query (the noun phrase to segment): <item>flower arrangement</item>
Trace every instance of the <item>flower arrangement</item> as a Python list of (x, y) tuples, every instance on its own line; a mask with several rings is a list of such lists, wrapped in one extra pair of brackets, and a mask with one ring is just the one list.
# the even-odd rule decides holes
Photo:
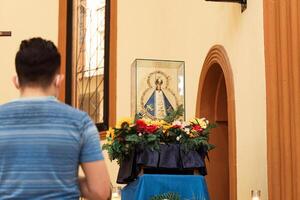
[(209, 143), (209, 138), (210, 130), (216, 126), (214, 124), (210, 124), (208, 120), (204, 118), (195, 118), (187, 122), (178, 119), (178, 114), (181, 114), (177, 109), (174, 113), (172, 117), (168, 116), (163, 120), (151, 120), (138, 115), (135, 120), (129, 119), (130, 118), (123, 119), (113, 128), (108, 129), (106, 137), (107, 141), (103, 146), (103, 149), (108, 151), (108, 153), (110, 160), (117, 160), (119, 164), (124, 159), (129, 156), (131, 152), (135, 149), (138, 144), (141, 147), (147, 147), (154, 151), (155, 150), (159, 150), (159, 144), (179, 143), (185, 151), (196, 150), (204, 148), (207, 152), (215, 147)]

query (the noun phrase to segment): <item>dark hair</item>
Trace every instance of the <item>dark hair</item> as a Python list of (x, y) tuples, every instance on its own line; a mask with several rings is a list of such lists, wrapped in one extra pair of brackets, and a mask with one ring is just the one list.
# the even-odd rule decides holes
[(20, 45), (19, 50), (16, 55), (15, 62), (16, 72), (19, 79), (19, 83), (21, 87), (28, 86), (36, 86), (45, 88), (49, 86), (53, 80), (55, 75), (59, 71), (61, 59), (60, 55), (56, 47), (53, 42), (39, 38), (32, 38), (28, 40), (23, 40)]

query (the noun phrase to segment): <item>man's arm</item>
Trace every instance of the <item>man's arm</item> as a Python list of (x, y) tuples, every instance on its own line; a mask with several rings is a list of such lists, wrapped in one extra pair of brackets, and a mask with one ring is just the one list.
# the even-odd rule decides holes
[(79, 179), (80, 189), (83, 197), (88, 199), (89, 200), (107, 200), (111, 199), (111, 186), (109, 177), (105, 163), (103, 160), (99, 160), (101, 161), (88, 162), (84, 163), (81, 164), (85, 177), (83, 177)]

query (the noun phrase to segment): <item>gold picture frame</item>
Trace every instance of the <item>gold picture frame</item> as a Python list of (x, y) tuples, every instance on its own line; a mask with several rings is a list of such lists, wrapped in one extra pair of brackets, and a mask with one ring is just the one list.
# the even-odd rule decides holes
[[(133, 62), (132, 71), (132, 116), (135, 116), (137, 113), (142, 115), (147, 118), (154, 120), (160, 120), (162, 119), (182, 105), (184, 110), (185, 106), (185, 62), (183, 61), (160, 60), (150, 59), (137, 59)], [(185, 120), (185, 112), (183, 112), (182, 120)]]

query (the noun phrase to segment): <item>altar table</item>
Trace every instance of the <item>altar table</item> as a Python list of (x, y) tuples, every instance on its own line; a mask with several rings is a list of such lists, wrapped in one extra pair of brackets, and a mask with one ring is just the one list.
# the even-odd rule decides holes
[(125, 187), (123, 189), (121, 193), (122, 200), (149, 200), (153, 196), (164, 193), (173, 192), (178, 193), (182, 200), (209, 200), (209, 196), (206, 183), (204, 177), (200, 175), (165, 175), (149, 174), (145, 174), (140, 176), (134, 181), (130, 183)]

